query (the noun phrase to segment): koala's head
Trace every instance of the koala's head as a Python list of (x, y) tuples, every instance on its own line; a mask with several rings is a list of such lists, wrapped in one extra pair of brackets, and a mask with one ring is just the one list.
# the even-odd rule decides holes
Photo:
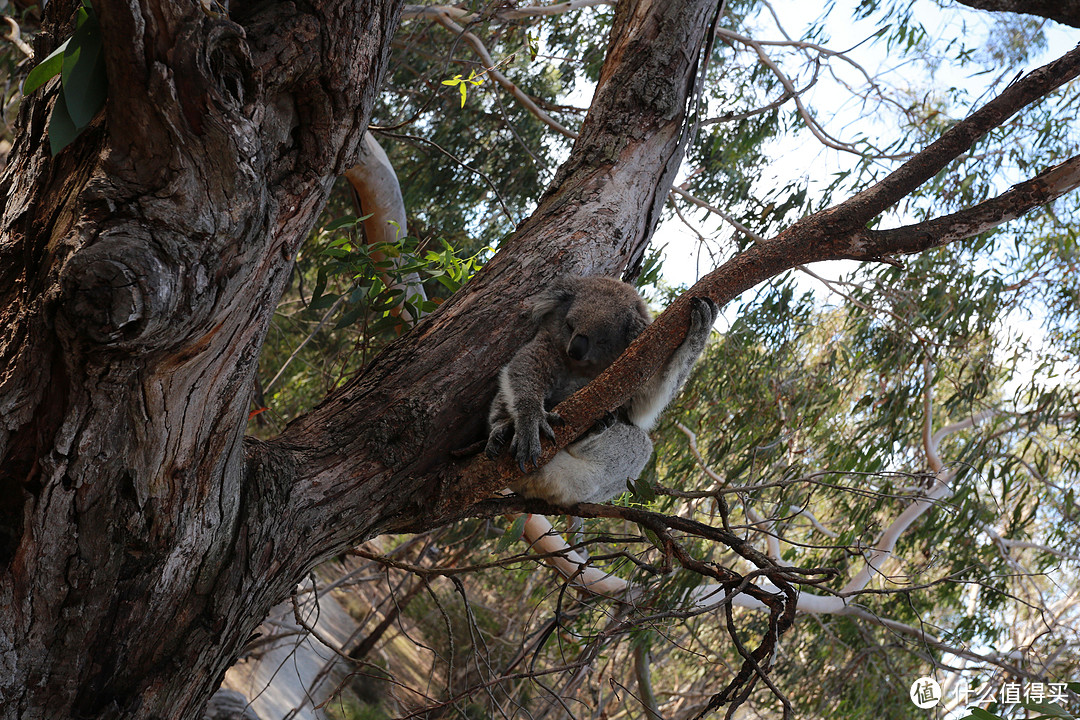
[(569, 277), (559, 279), (545, 292), (534, 306), (534, 317), (553, 337), (560, 346), (572, 365), (596, 371), (602, 370), (612, 363), (646, 327), (652, 319), (640, 295), (632, 286), (617, 279), (604, 277)]

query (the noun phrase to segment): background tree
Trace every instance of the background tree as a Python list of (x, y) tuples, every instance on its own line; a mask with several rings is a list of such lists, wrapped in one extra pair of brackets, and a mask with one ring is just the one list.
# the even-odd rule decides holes
[[(0, 292), (5, 294), (0, 453), (3, 456), (3, 664), (1, 687), (11, 717), (186, 717), (196, 712), (264, 614), (315, 564), (364, 539), (388, 532), (421, 530), (506, 503), (473, 508), (513, 471), (452, 455), (480, 435), (492, 375), (530, 328), (512, 321), (544, 281), (566, 271), (637, 274), (694, 127), (706, 120), (699, 91), (720, 9), (714, 3), (619, 4), (612, 18), (606, 59), (579, 136), (533, 213), (462, 291), (410, 333), (372, 356), (348, 350), (327, 387), (359, 369), (347, 364), (359, 353), (363, 371), (264, 441), (240, 440), (260, 347), (302, 241), (336, 178), (355, 160), (395, 28), (398, 8), (365, 2), (347, 11), (317, 5), (211, 7), (102, 2), (99, 8), (109, 95), (105, 110), (70, 147), (50, 159), (44, 130), (56, 103), (56, 83), (21, 108), (16, 137), (5, 178)], [(995, 173), (968, 173), (955, 185), (956, 214), (939, 218), (941, 206), (911, 195), (928, 180), (949, 185), (953, 171), (985, 160), (980, 145), (1011, 117), (1033, 118), (1026, 108), (1075, 77), (1076, 51), (1004, 88), (969, 118), (939, 125), (925, 150), (916, 136), (907, 147), (863, 148), (867, 163), (831, 189), (862, 191), (850, 200), (811, 215), (766, 240), (788, 220), (825, 205), (799, 187), (747, 197), (765, 152), (757, 146), (780, 131), (778, 107), (738, 121), (750, 132), (738, 157), (749, 159), (746, 177), (725, 179), (732, 166), (715, 137), (695, 177), (736, 199), (725, 214), (738, 223), (737, 253), (692, 291), (722, 301), (805, 262), (835, 258), (878, 259), (922, 251), (996, 227), (1076, 187), (1075, 157), (1036, 175), (1045, 164), (1026, 158), (1024, 183), (1000, 195), (975, 181)], [(969, 416), (993, 388), (993, 363), (973, 367), (957, 359), (955, 372), (937, 345), (951, 350), (993, 344), (984, 306), (956, 313), (955, 261), (938, 272), (946, 277), (925, 299), (919, 277), (880, 275), (847, 292), (866, 315), (803, 316), (797, 322), (819, 326), (829, 316), (855, 349), (863, 341), (883, 364), (876, 374), (851, 359), (863, 375), (866, 418), (833, 395), (830, 411), (815, 416), (822, 441), (867, 437), (864, 423), (882, 430), (870, 461), (788, 444), (791, 455), (769, 472), (812, 471), (815, 458), (832, 471), (919, 473), (911, 434), (889, 437), (880, 397), (919, 400), (922, 450), (934, 477), (921, 491), (940, 498), (957, 472), (935, 461), (944, 418), (935, 382), (960, 387), (945, 406)], [(772, 607), (771, 622), (748, 618), (730, 670), (700, 670), (677, 695), (696, 699), (694, 715), (747, 697), (798, 607), (792, 588), (802, 582), (823, 583), (831, 573), (799, 573), (727, 512), (718, 529), (632, 510), (581, 508), (582, 514), (621, 514), (645, 525), (660, 548), (642, 567), (659, 597), (683, 598), (697, 584), (692, 574), (655, 572), (674, 562), (725, 583), (729, 609), (739, 599)], [(542, 165), (504, 162), (508, 155), (468, 141), (470, 173), (447, 165), (460, 202), (404, 184), (406, 199), (420, 198), (409, 225), (424, 235), (423, 211), (473, 233), (483, 243), (498, 212), (522, 212)], [(569, 421), (560, 443), (585, 429), (679, 342), (686, 304), (678, 300), (626, 359), (562, 410)], [(789, 519), (816, 484), (767, 487), (746, 505), (746, 520), (796, 544), (807, 531)], [(771, 428), (767, 417), (748, 417), (764, 429), (721, 436), (700, 462), (715, 472), (720, 459), (756, 480), (762, 439), (793, 422), (782, 400)], [(560, 695), (582, 683), (606, 645), (631, 627), (652, 627), (704, 610), (666, 608), (623, 622), (632, 605), (613, 611), (610, 624), (585, 645)], [(927, 316), (937, 329), (943, 316), (970, 334), (952, 348), (948, 322), (917, 355), (880, 318), (907, 318), (907, 307), (875, 309), (882, 297), (945, 309)], [(389, 286), (338, 281), (331, 293), (377, 333), (395, 332), (382, 313), (402, 308)], [(1069, 456), (1011, 452), (1023, 422), (997, 436), (997, 456), (1014, 472), (1071, 468)], [(769, 73), (746, 71), (763, 91), (781, 88), (792, 101), (802, 96), (760, 43), (745, 42), (728, 30), (715, 36), (751, 49)], [(1076, 233), (1050, 241), (1024, 288), (1054, 284)], [(415, 31), (478, 37), (478, 22), (499, 24), (499, 15), (439, 10), (437, 25)], [(854, 536), (836, 537), (833, 553), (853, 553), (852, 574), (887, 551), (867, 523), (861, 546)], [(42, 56), (68, 34), (72, 6), (53, 0), (36, 43)], [(868, 227), (883, 212), (907, 196), (926, 220), (888, 232)], [(1012, 415), (1069, 420), (1064, 390), (1047, 405), (1020, 396)], [(330, 268), (308, 268), (311, 295), (299, 290), (299, 300), (329, 309)], [(457, 99), (435, 61), (396, 71), (426, 79), (448, 104)], [(516, 197), (497, 182), (465, 186), (464, 178), (523, 167)], [(503, 97), (516, 149), (539, 139), (518, 126), (534, 118)], [(1043, 486), (1061, 491), (1043, 524), (1064, 523), (1076, 516), (1063, 483)], [(324, 237), (323, 257), (354, 263), (360, 244)], [(807, 332), (795, 356), (773, 352), (774, 359), (809, 360), (829, 342)], [(460, 259), (445, 254), (431, 274), (449, 276), (451, 286), (468, 274)], [(369, 255), (370, 277), (423, 270)], [(892, 155), (920, 151), (887, 176), (872, 177)], [(801, 101), (791, 120), (827, 136)], [(460, 706), (472, 691), (455, 692), (449, 671), (443, 707)], [(778, 349), (745, 333), (739, 354)], [(823, 527), (842, 513), (846, 494), (830, 497)], [(918, 38), (909, 16), (890, 41)], [(419, 112), (388, 114), (375, 122), (386, 129)], [(830, 419), (849, 418), (843, 433), (827, 432)], [(1070, 225), (1049, 214), (1038, 216), (1052, 230)], [(536, 157), (559, 156), (559, 144), (544, 145)], [(769, 372), (775, 388), (800, 387)], [(1072, 303), (1061, 304), (1064, 336)], [(766, 293), (762, 308), (785, 307)], [(742, 558), (719, 555), (717, 540)]]

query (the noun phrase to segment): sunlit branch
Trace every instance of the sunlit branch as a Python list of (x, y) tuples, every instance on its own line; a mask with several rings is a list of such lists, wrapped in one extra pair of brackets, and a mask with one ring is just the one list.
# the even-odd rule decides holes
[[(407, 236), (407, 214), (397, 174), (384, 150), (369, 131), (364, 135), (359, 154), (360, 162), (347, 170), (345, 176), (352, 189), (363, 224), (365, 239), (372, 248), (369, 255), (377, 262), (389, 262), (395, 267), (401, 267), (407, 261), (400, 257), (389, 258), (378, 246), (390, 246)], [(418, 273), (414, 272), (397, 278), (384, 271), (380, 276), (387, 290), (401, 292), (401, 302), (389, 311), (411, 325), (418, 321), (403, 305), (414, 296), (426, 301), (427, 296)]]
[(1041, 173), (1035, 177), (1015, 185), (1003, 194), (961, 211), (927, 221), (894, 229), (880, 230), (865, 230), (854, 242), (884, 253), (893, 254), (921, 251), (971, 237), (995, 228), (1061, 196), (1080, 187), (1080, 154)]
[(21, 52), (28, 58), (33, 59), (34, 55), (32, 47), (22, 39), (20, 27), (18, 23), (13, 17), (5, 15), (2, 17), (8, 26), (8, 31), (3, 37), (13, 43), (17, 49)]
[(995, 414), (995, 410), (985, 410), (962, 421), (947, 425), (933, 433), (932, 426), (933, 400), (933, 370), (930, 361), (926, 358), (924, 366), (923, 444), (928, 466), (934, 475), (931, 486), (894, 519), (890, 525), (882, 532), (874, 546), (865, 557), (865, 566), (839, 591), (842, 596), (855, 594), (866, 588), (874, 577), (880, 574), (882, 564), (891, 557), (899, 539), (911, 526), (920, 517), (938, 501), (952, 495), (955, 470), (946, 470), (939, 451), (943, 439), (957, 432), (974, 427)]
[(645, 643), (639, 642), (633, 647), (634, 667), (634, 672), (637, 682), (640, 695), (639, 699), (646, 713), (646, 717), (650, 720), (664, 720), (659, 711), (659, 704), (652, 687), (650, 665), (649, 649)]

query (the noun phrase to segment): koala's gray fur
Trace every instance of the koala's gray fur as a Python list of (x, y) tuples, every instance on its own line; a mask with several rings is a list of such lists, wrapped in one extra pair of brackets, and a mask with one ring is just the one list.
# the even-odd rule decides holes
[[(496, 458), (511, 437), (510, 451), (523, 470), (536, 466), (540, 453), (540, 434), (553, 437), (551, 425), (562, 421), (551, 409), (604, 371), (652, 321), (644, 302), (632, 286), (610, 277), (566, 277), (557, 281), (534, 303), (533, 318), (538, 327), (535, 335), (500, 372), (499, 388), (489, 414), (490, 431), (485, 452)], [(557, 453), (550, 462), (510, 486), (515, 492), (561, 505), (583, 502), (602, 502), (626, 490), (627, 481), (637, 478), (653, 451), (648, 433), (662, 410), (681, 387), (705, 345), (719, 308), (710, 300), (696, 297), (692, 302), (691, 325), (685, 340), (661, 369), (615, 414), (604, 419), (584, 436)]]

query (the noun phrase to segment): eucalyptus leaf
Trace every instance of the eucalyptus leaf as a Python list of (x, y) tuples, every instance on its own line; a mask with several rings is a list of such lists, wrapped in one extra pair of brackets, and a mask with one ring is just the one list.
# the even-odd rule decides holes
[(64, 53), (71, 39), (65, 41), (29, 72), (23, 86), (23, 94), (28, 95), (61, 72)]
[(104, 104), (108, 91), (101, 32), (96, 14), (80, 8), (76, 24), (76, 28), (63, 55), (61, 75), (68, 110), (75, 125), (80, 128), (87, 126)]
[(51, 153), (54, 157), (78, 136), (80, 128), (76, 127), (69, 114), (65, 99), (65, 95), (62, 91), (58, 94), (50, 121), (48, 133)]
[(520, 514), (502, 536), (496, 546), (496, 551), (501, 553), (505, 551), (514, 543), (521, 539), (523, 535), (528, 516)]
[(1045, 718), (1060, 718), (1064, 720), (1072, 720), (1074, 716), (1059, 705), (1055, 703), (1045, 703), (1027, 702), (1022, 704), (1023, 708), (1040, 713), (1040, 717)]

